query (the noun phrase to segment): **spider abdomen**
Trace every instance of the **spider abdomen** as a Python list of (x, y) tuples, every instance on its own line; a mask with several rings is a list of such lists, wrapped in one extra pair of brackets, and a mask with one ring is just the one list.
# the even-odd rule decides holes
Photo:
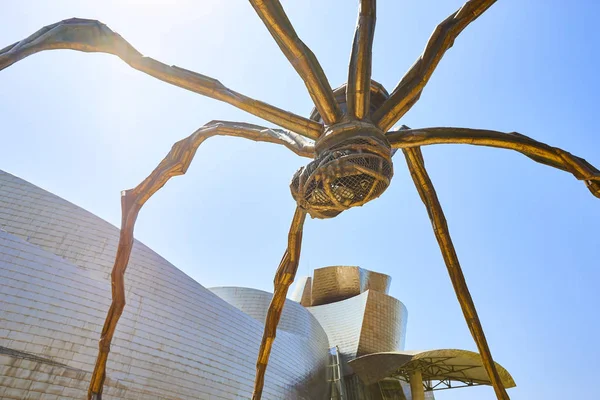
[(320, 153), (317, 158), (306, 166), (299, 169), (294, 176), (290, 186), (292, 194), (298, 205), (305, 210), (314, 218), (331, 218), (352, 207), (360, 206), (380, 196), (388, 186), (393, 175), (393, 169), (389, 146), (374, 137), (364, 136), (349, 139)]

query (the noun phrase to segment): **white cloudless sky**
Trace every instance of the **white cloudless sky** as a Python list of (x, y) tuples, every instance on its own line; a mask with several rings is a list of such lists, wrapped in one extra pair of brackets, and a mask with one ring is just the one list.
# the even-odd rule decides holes
[[(512, 399), (556, 399), (595, 395), (582, 383), (595, 381), (594, 361), (600, 357), (599, 293), (600, 201), (569, 174), (536, 163), (521, 155), (505, 150), (463, 146), (424, 147), (425, 160), (442, 202), (462, 265), (495, 359), (510, 371), (519, 387), (509, 390)], [(67, 199), (118, 226), (120, 219), (120, 190), (136, 186), (167, 153), (171, 145), (212, 119), (270, 124), (229, 106), (153, 79), (110, 55), (55, 51), (32, 56), (0, 72), (0, 168)], [(515, 131), (564, 149), (600, 166), (600, 138), (597, 118), (600, 101), (598, 1), (500, 0), (463, 32), (441, 62), (418, 103), (400, 122), (412, 127), (453, 126)], [(233, 285), (272, 290), (272, 277), (285, 248), (287, 231), (295, 206), (288, 187), (292, 174), (306, 162), (283, 147), (235, 138), (213, 138), (201, 146), (187, 174), (173, 179), (146, 204), (138, 220), (135, 236), (205, 286)], [(69, 17), (94, 18), (106, 23), (144, 54), (218, 79), (232, 89), (307, 117), (313, 106), (303, 84), (247, 1), (188, 0), (62, 1), (3, 0), (0, 9), (0, 48), (22, 39), (44, 26)], [(405, 303), (409, 310), (407, 349), (460, 348), (476, 350), (455, 297), (425, 211), (399, 153), (391, 186), (378, 200), (329, 220), (307, 220), (299, 275), (327, 265), (355, 265), (392, 275), (391, 295)], [(462, 0), (379, 0), (372, 76), (390, 91), (417, 58), (435, 26), (462, 5)], [(344, 84), (357, 11), (357, 1), (289, 0), (282, 2), (299, 35), (318, 57), (333, 87)], [(495, 398), (491, 387), (448, 390), (435, 395), (439, 400)]]

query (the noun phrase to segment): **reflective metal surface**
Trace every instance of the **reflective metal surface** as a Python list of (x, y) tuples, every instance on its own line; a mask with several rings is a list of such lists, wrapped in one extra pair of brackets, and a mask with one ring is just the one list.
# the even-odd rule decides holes
[(294, 290), (292, 294), (289, 298), (294, 301), (299, 303), (304, 306), (307, 307), (311, 305), (312, 291), (312, 277), (300, 277), (296, 282)]
[(376, 13), (376, 0), (360, 0), (359, 13), (353, 44), (349, 68), (347, 95), (347, 100), (348, 114), (359, 120), (363, 119), (370, 114), (370, 97), (372, 58), (372, 48), (375, 31)]
[[(483, 384), (487, 385), (491, 384), (484, 367), (478, 354), (470, 351), (453, 349), (439, 349), (441, 350), (421, 351), (387, 352), (369, 354), (350, 361), (349, 364), (365, 384), (372, 384), (388, 377), (398, 376), (408, 382), (412, 372), (417, 370), (421, 373), (422, 379), (428, 385), (427, 389), (433, 390), (433, 382), (440, 384), (440, 388), (447, 388), (440, 382), (454, 381), (456, 387), (460, 383), (466, 385)], [(516, 387), (515, 382), (507, 370), (496, 363), (503, 385), (507, 388)]]
[(397, 149), (405, 149), (436, 144), (465, 144), (479, 146), (486, 146), (507, 149), (516, 151), (539, 163), (571, 173), (576, 179), (584, 181), (587, 187), (593, 195), (600, 198), (600, 171), (584, 159), (573, 155), (565, 150), (542, 143), (516, 132), (505, 133), (490, 130), (444, 127), (435, 127), (437, 128), (403, 129), (392, 132), (388, 132), (387, 136), (392, 146)]
[[(357, 123), (351, 124), (352, 136), (340, 141), (330, 140), (329, 147), (319, 151), (315, 159), (305, 167), (301, 167), (293, 177), (290, 187), (292, 195), (299, 207), (305, 210), (314, 218), (331, 218), (352, 207), (361, 206), (378, 197), (386, 190), (390, 183), (393, 175), (393, 170), (391, 156), (391, 148), (385, 139), (380, 140), (370, 134), (369, 128), (355, 132)], [(328, 139), (324, 137), (319, 144)]]
[(467, 0), (462, 7), (448, 17), (435, 28), (422, 54), (404, 76), (392, 92), (389, 99), (375, 112), (372, 118), (381, 129), (385, 131), (391, 129), (394, 124), (416, 104), (424, 88), (447, 50), (453, 46), (455, 40), (462, 31), (488, 9), (497, 0)]
[(355, 266), (330, 266), (314, 270), (314, 276), (311, 282), (311, 300), (310, 305), (314, 306), (331, 303), (353, 297), (369, 290), (371, 290), (387, 294), (391, 283), (391, 277), (387, 275), (371, 271)]
[[(403, 148), (416, 186), (427, 208), (466, 320), (481, 353), (498, 399), (509, 399), (500, 380), (461, 270), (433, 185), (429, 179), (419, 149), (420, 145), (435, 143), (470, 143), (518, 150), (536, 161), (570, 172), (586, 183), (593, 194), (600, 198), (600, 171), (581, 158), (514, 133), (503, 134), (461, 129), (435, 128), (408, 137), (398, 132), (386, 133), (417, 101), (444, 54), (463, 30), (494, 4), (496, 0), (469, 0), (436, 27), (423, 52), (390, 95), (371, 81), (371, 63), (376, 14), (376, 0), (360, 0), (359, 16), (352, 46), (347, 84), (342, 100), (338, 96), (342, 91), (333, 91), (316, 57), (297, 35), (279, 0), (249, 0), (286, 57), (304, 81), (317, 111), (308, 119), (237, 93), (212, 78), (145, 57), (119, 35), (98, 21), (74, 18), (46, 26), (28, 37), (0, 50), (0, 70), (40, 51), (61, 49), (114, 54), (134, 68), (163, 81), (230, 104), (289, 130), (289, 132), (237, 123), (224, 123), (228, 128), (217, 129), (209, 123), (188, 138), (176, 143), (171, 151), (148, 178), (133, 189), (122, 192), (122, 229), (112, 275), (112, 302), (101, 336), (96, 367), (87, 397), (100, 399), (105, 378), (111, 339), (115, 333), (118, 320), (125, 307), (124, 275), (133, 246), (133, 231), (138, 212), (144, 203), (172, 177), (185, 173), (200, 143), (210, 135), (229, 135), (282, 144), (299, 155), (315, 159), (294, 176), (291, 189), (298, 206), (289, 236), (301, 237), (301, 227), (297, 217), (306, 213), (318, 218), (330, 218), (351, 207), (360, 206), (378, 197), (389, 186), (393, 171), (391, 147)], [(291, 238), (275, 282), (275, 298), (267, 319), (256, 381), (257, 392), (254, 397), (258, 400), (270, 349), (287, 289), (295, 274), (294, 264), (299, 256), (299, 241), (295, 247)]]
[(287, 58), (305, 82), (307, 89), (315, 105), (319, 110), (326, 124), (335, 124), (341, 116), (338, 105), (333, 98), (333, 93), (326, 76), (313, 52), (300, 40), (279, 1), (259, 0), (250, 0), (250, 2)]
[(460, 305), (466, 322), (473, 337), (481, 356), (483, 364), (496, 393), (497, 399), (509, 399), (493, 359), (487, 340), (458, 259), (449, 231), (445, 216), (432, 183), (426, 170), (420, 147), (404, 150), (410, 173), (421, 198), (427, 209), (438, 244), (447, 267), (448, 273)]
[[(110, 275), (119, 238), (119, 229), (79, 207), (9, 174), (0, 171), (0, 299), (0, 398), (13, 400), (44, 398), (79, 400), (85, 398), (97, 355), (97, 341), (110, 301)], [(264, 328), (264, 319), (273, 294), (253, 289), (233, 288), (224, 295), (224, 289), (209, 290), (182, 272), (139, 241), (135, 240), (127, 271), (125, 307), (113, 339), (104, 387), (105, 398), (115, 400), (148, 399), (161, 400), (248, 399), (252, 396), (255, 364)], [(270, 357), (270, 367), (265, 379), (263, 399), (274, 400), (288, 399), (305, 400), (321, 399), (327, 388), (325, 376), (329, 345), (326, 333), (312, 314), (302, 306), (288, 300), (281, 316), (281, 326)], [(205, 263), (201, 268), (219, 268)]]

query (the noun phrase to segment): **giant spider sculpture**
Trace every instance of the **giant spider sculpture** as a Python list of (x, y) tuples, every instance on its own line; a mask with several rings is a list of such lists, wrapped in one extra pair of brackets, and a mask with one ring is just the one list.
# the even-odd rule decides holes
[(125, 304), (124, 275), (133, 244), (134, 224), (141, 208), (171, 177), (185, 173), (199, 145), (213, 135), (227, 135), (284, 145), (298, 155), (312, 160), (292, 176), (291, 191), (297, 205), (288, 235), (288, 245), (274, 278), (274, 295), (267, 314), (263, 338), (259, 351), (253, 399), (260, 399), (270, 353), (288, 289), (297, 272), (304, 223), (307, 212), (314, 218), (332, 218), (348, 208), (362, 205), (380, 196), (389, 185), (393, 174), (392, 156), (396, 149), (402, 149), (417, 190), (426, 207), (455, 291), (464, 315), (498, 399), (509, 399), (499, 377), (473, 302), (467, 287), (435, 190), (426, 170), (420, 147), (433, 144), (456, 143), (498, 147), (517, 151), (538, 162), (569, 172), (585, 183), (594, 196), (600, 197), (600, 171), (581, 158), (518, 133), (450, 127), (411, 129), (405, 126), (395, 131), (389, 130), (414, 105), (442, 57), (463, 29), (491, 6), (496, 0), (470, 0), (436, 27), (421, 55), (390, 94), (380, 85), (371, 80), (371, 60), (376, 14), (376, 0), (361, 0), (357, 25), (352, 48), (347, 84), (333, 91), (315, 56), (299, 38), (278, 0), (249, 0), (283, 52), (304, 81), (316, 108), (308, 119), (235, 92), (214, 79), (143, 56), (120, 36), (96, 20), (69, 19), (44, 27), (29, 37), (0, 51), (0, 70), (30, 55), (44, 50), (67, 49), (89, 52), (102, 52), (116, 55), (132, 67), (166, 82), (233, 105), (285, 129), (274, 129), (238, 122), (212, 121), (174, 145), (169, 153), (151, 174), (135, 188), (122, 192), (122, 218), (120, 238), (112, 275), (112, 301), (101, 335), (98, 355), (88, 392), (88, 399), (101, 399), (111, 341)]

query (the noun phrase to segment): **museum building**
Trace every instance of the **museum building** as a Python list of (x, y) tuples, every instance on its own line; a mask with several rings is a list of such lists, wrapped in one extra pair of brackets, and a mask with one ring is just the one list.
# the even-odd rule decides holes
[[(119, 230), (104, 220), (52, 194), (10, 174), (0, 171), (0, 360), (0, 399), (85, 399), (98, 348), (98, 340), (110, 302), (110, 276), (119, 237)], [(263, 399), (410, 400), (432, 399), (434, 390), (458, 387), (490, 384), (477, 352), (451, 349), (407, 352), (404, 348), (407, 318), (406, 306), (387, 294), (392, 279), (386, 275), (351, 266), (331, 266), (315, 270), (312, 277), (298, 278), (294, 293), (286, 302), (266, 374)], [(244, 287), (205, 288), (141, 243), (135, 242), (126, 275), (127, 304), (120, 320), (111, 346), (103, 399), (249, 399), (252, 393), (256, 361), (271, 293)], [(508, 372), (498, 365), (505, 388), (516, 386)]]

